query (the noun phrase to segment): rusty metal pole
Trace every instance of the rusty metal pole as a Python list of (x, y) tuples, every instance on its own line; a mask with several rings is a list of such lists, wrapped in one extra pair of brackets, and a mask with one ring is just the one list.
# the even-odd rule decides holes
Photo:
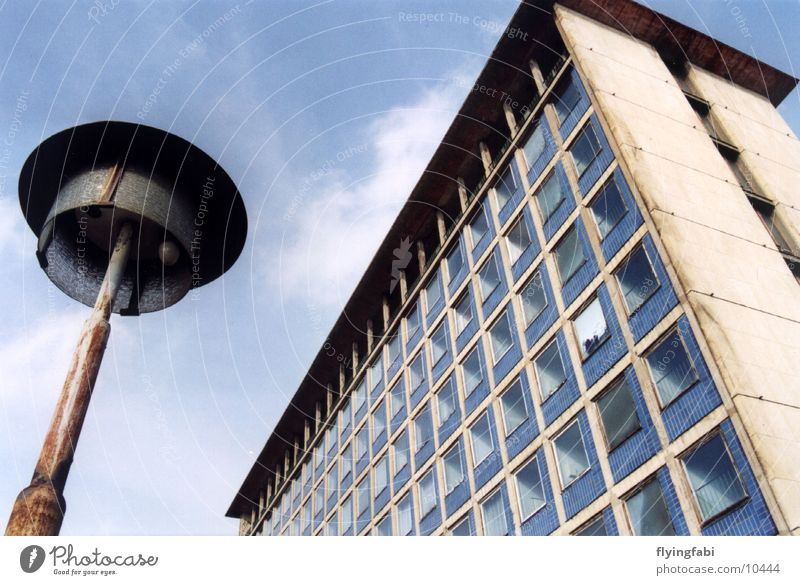
[(109, 320), (116, 296), (128, 261), (134, 229), (132, 223), (125, 223), (120, 230), (92, 313), (84, 325), (57, 405), (29, 486), (21, 491), (15, 502), (5, 531), (6, 535), (46, 536), (59, 534), (66, 507), (63, 492), (76, 447), (110, 332)]

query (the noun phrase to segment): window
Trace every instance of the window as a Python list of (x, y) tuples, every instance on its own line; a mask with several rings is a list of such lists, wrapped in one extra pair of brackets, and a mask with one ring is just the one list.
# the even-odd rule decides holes
[(459, 521), (451, 530), (450, 533), (451, 536), (472, 536), (472, 532), (470, 529), (468, 516)]
[(546, 504), (545, 494), (539, 467), (538, 460), (535, 456), (522, 468), (515, 474), (515, 478), (520, 508), (521, 518), (524, 520), (531, 516)]
[(304, 520), (303, 522), (304, 528), (308, 528), (311, 525), (313, 513), (310, 502), (305, 506), (304, 511)]
[(562, 487), (566, 487), (582, 475), (585, 471), (589, 469), (589, 464), (584, 445), (578, 421), (576, 420), (563, 431), (554, 441), (554, 447), (561, 479)]
[(443, 455), (443, 461), (446, 494), (451, 493), (457, 487), (462, 484), (465, 478), (462, 462), (460, 445), (458, 443)]
[(421, 351), (412, 362), (409, 368), (409, 378), (411, 386), (411, 390), (412, 394), (425, 382), (425, 368)]
[(369, 425), (364, 425), (360, 431), (356, 434), (356, 454), (355, 452), (356, 461), (359, 461), (366, 457), (369, 457)]
[(642, 427), (637, 414), (629, 386), (625, 379), (621, 378), (613, 383), (609, 389), (597, 400), (597, 404), (607, 445), (610, 452)]
[(384, 455), (375, 465), (373, 469), (375, 492), (375, 497), (377, 497), (389, 486), (389, 465), (387, 456)]
[(405, 405), (405, 389), (402, 378), (391, 390), (391, 415), (392, 419), (401, 412)]
[(657, 478), (653, 478), (631, 497), (626, 500), (626, 506), (630, 520), (633, 533), (638, 536), (671, 536), (675, 534), (674, 527)]
[(373, 439), (377, 440), (380, 435), (385, 431), (387, 426), (385, 405), (382, 401), (373, 414)]
[(489, 225), (485, 210), (482, 206), (473, 218), (470, 224), (470, 231), (472, 239), (473, 250), (489, 232)]
[(351, 472), (352, 468), (352, 452), (351, 445), (347, 444), (349, 445), (343, 450), (341, 460), (341, 478), (343, 482)]
[(357, 518), (359, 518), (370, 511), (369, 477), (365, 477), (358, 485), (356, 488), (357, 506)]
[(491, 434), (490, 425), (487, 412), (484, 412), (472, 426), (469, 430), (471, 439), (473, 460), (475, 468), (492, 453), (494, 448)]
[(373, 390), (380, 384), (383, 378), (383, 369), (382, 356), (380, 355), (375, 358), (375, 361), (371, 364), (369, 368), (370, 374), (370, 389)]
[(498, 490), (481, 504), (481, 510), (483, 518), (484, 535), (491, 536), (504, 536), (508, 534), (508, 525), (501, 491)]
[(658, 279), (654, 273), (644, 248), (641, 247), (634, 251), (619, 269), (615, 273), (616, 278), (623, 296), (627, 309), (631, 314), (638, 310), (655, 291), (659, 285)]
[(595, 519), (575, 532), (575, 536), (608, 536), (604, 520), (603, 520), (602, 516)]
[(500, 283), (500, 276), (495, 255), (493, 253), (478, 273), (480, 288), (482, 299), (485, 302), (491, 294), (498, 286)]
[(407, 339), (410, 340), (414, 335), (421, 327), (421, 318), (419, 304), (418, 302), (411, 310), (406, 318), (406, 323)]
[(717, 434), (683, 458), (683, 464), (704, 522), (716, 517), (742, 501), (747, 495), (722, 437)]
[[(324, 504), (325, 494), (324, 483), (320, 483), (315, 491), (314, 498), (314, 506), (315, 514), (324, 514)], [(287, 512), (283, 512), (284, 517)]]
[(578, 176), (582, 176), (585, 171), (598, 155), (602, 149), (593, 125), (590, 121), (582, 130), (571, 146), (569, 151), (572, 157)]
[(389, 340), (387, 347), (388, 357), (390, 366), (394, 364), (401, 356), (401, 340), (400, 335), (398, 330)]
[(335, 510), (333, 514), (327, 527), (329, 537), (330, 536), (338, 536), (339, 525), (338, 514), (338, 510)]
[(361, 408), (366, 402), (366, 381), (362, 380), (356, 388), (354, 392), (353, 398), (354, 406), (354, 410), (357, 414)]
[(436, 394), (437, 405), (439, 425), (444, 424), (456, 411), (458, 407), (457, 400), (457, 395), (456, 388), (451, 379), (449, 379)]
[(315, 468), (319, 466), (322, 462), (323, 458), (323, 444), (318, 444), (314, 449), (313, 455), (313, 459)]
[(561, 203), (565, 198), (565, 194), (562, 188), (562, 185), (555, 171), (552, 170), (541, 186), (534, 195), (541, 214), (543, 222), (546, 222), (558, 208)]
[(534, 128), (528, 137), (523, 147), (523, 151), (529, 170), (544, 152), (547, 146), (544, 129), (541, 119), (535, 122)]
[(376, 533), (379, 536), (392, 536), (392, 527), (391, 516), (392, 515), (388, 514), (377, 524)]
[(333, 426), (326, 428), (324, 439), (326, 453), (330, 451), (336, 446), (336, 442), (335, 438), (333, 434), (335, 430)]
[(560, 125), (562, 125), (579, 103), (581, 98), (580, 90), (574, 85), (568, 75), (564, 80), (560, 82), (558, 86), (553, 93), (553, 102)]
[(427, 306), (427, 310), (429, 313), (442, 298), (441, 280), (440, 273), (438, 269), (434, 276), (426, 286), (425, 291)]
[(457, 303), (455, 307), (455, 321), (457, 334), (459, 334), (466, 329), (467, 326), (472, 322), (473, 316), (472, 301), (468, 290)]
[(414, 521), (413, 516), (412, 495), (409, 491), (404, 498), (398, 502), (396, 510), (397, 516), (398, 534), (402, 536), (412, 534)]
[(433, 444), (433, 428), (429, 402), (414, 419), (415, 439), (415, 453), (417, 453), (429, 444)]
[(532, 240), (523, 214), (516, 223), (506, 238), (506, 242), (511, 264), (514, 264), (531, 245)]
[(679, 333), (676, 328), (665, 338), (647, 355), (646, 360), (654, 380), (662, 406), (666, 406), (691, 386), (697, 379), (697, 374)]
[(327, 482), (328, 496), (335, 495), (337, 492), (339, 486), (338, 479), (338, 466), (334, 464), (331, 468), (328, 477)]
[(497, 203), (499, 209), (503, 209), (512, 198), (518, 187), (518, 184), (515, 172), (513, 170), (513, 160), (506, 168), (499, 179), (495, 182), (494, 187), (495, 196)]
[(786, 232), (775, 214), (775, 207), (771, 203), (756, 197), (747, 197), (750, 203), (775, 243), (778, 249), (784, 254), (797, 255), (786, 234)]
[(437, 503), (437, 498), (435, 480), (432, 470), (430, 470), (418, 483), (420, 506), (420, 518), (423, 518), (435, 508)]
[(353, 519), (353, 504), (351, 496), (348, 496), (344, 501), (341, 508), (341, 534), (345, 533), (351, 528)]
[(597, 350), (610, 335), (599, 298), (595, 297), (573, 320), (573, 324), (583, 360), (587, 358)]
[(404, 431), (395, 442), (393, 446), (395, 466), (395, 476), (409, 463), (409, 453), (408, 434)]
[(344, 399), (344, 404), (341, 413), (341, 421), (340, 426), (342, 430), (343, 437), (347, 431), (348, 433), (352, 423), (352, 419), (351, 400), (349, 396)]
[(513, 340), (510, 319), (508, 311), (504, 311), (491, 328), (489, 332), (490, 343), (492, 350), (493, 359), (495, 364), (506, 354), (513, 345)]
[(585, 258), (578, 233), (577, 228), (573, 227), (567, 233), (556, 245), (554, 249), (558, 271), (562, 283), (566, 283), (585, 262)]
[(473, 392), (483, 380), (483, 376), (481, 359), (477, 345), (465, 359), (462, 365), (462, 371), (464, 380), (465, 394), (466, 397), (470, 396)]
[(601, 241), (610, 233), (627, 213), (627, 208), (622, 197), (619, 187), (615, 179), (611, 178), (602, 188), (590, 204), (589, 207), (597, 227)]
[(528, 413), (521, 380), (518, 377), (502, 395), (500, 399), (506, 436), (509, 435), (528, 419), (529, 413)]
[(431, 346), (431, 350), (432, 364), (437, 364), (444, 356), (447, 352), (448, 348), (447, 343), (446, 329), (445, 328), (446, 322), (444, 320), (432, 335), (430, 340)]
[(538, 269), (521, 292), (522, 308), (526, 326), (530, 325), (541, 313), (547, 305), (547, 301), (544, 289), (544, 285), (541, 273)]
[(555, 392), (566, 380), (566, 376), (556, 338), (534, 359), (534, 364), (542, 399), (545, 400)]
[(453, 248), (448, 255), (446, 260), (448, 273), (449, 282), (452, 282), (454, 278), (458, 275), (461, 269), (464, 265), (464, 258), (460, 239), (457, 240)]

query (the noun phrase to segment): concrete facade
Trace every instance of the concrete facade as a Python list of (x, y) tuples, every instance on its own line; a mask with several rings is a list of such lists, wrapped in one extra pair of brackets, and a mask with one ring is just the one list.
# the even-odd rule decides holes
[[(510, 23), (548, 41), (550, 52), (515, 45), (504, 36), (494, 54), (517, 53), (530, 70), (508, 74), (490, 60), (477, 84), (501, 86), (527, 106), (519, 109), (469, 96), (461, 112), (482, 119), (486, 132), (454, 123), (447, 135), (461, 137), (463, 162), (441, 149), (431, 162), (457, 170), (428, 218), (408, 220), (404, 210), (386, 241), (401, 227), (417, 244), (418, 262), (400, 273), (396, 293), (374, 286), (385, 242), (343, 313), (345, 322), (371, 298), (383, 298), (357, 338), (338, 321), (325, 347), (354, 349), (317, 358), (304, 382), (227, 513), (240, 519), (241, 535), (314, 534), (789, 534), (798, 532), (800, 407), (792, 364), (800, 363), (800, 286), (789, 265), (791, 255), (779, 249), (749, 200), (756, 196), (773, 204), (783, 235), (795, 243), (800, 232), (793, 182), (800, 167), (800, 146), (767, 97), (752, 90), (752, 69), (763, 65), (726, 47), (740, 85), (719, 77), (709, 56), (688, 52), (679, 76), (648, 38), (653, 12), (627, 1), (607, 2), (641, 28), (637, 38), (597, 21), (594, 2), (545, 3), (552, 16), (521, 9)], [(764, 77), (778, 93), (795, 83), (768, 68)], [(708, 38), (676, 25), (676, 35), (701, 48)], [(745, 168), (757, 194), (744, 192), (733, 166)], [(718, 134), (714, 141), (695, 109), (699, 99)], [(735, 146), (734, 165), (722, 157)]]

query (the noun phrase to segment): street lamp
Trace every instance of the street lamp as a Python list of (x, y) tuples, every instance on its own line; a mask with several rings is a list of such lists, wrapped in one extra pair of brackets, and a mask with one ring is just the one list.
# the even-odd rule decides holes
[(26, 221), (38, 238), (36, 254), (41, 267), (57, 287), (74, 299), (94, 309), (83, 328), (30, 484), (17, 497), (6, 528), (6, 535), (58, 535), (66, 508), (63, 492), (110, 330), (110, 314), (133, 315), (161, 310), (179, 301), (192, 289), (216, 279), (234, 264), (244, 245), (247, 228), (246, 210), (234, 182), (216, 162), (194, 145), (170, 133), (138, 124), (110, 121), (77, 126), (50, 137), (36, 148), (22, 167), (19, 185), (20, 202)]

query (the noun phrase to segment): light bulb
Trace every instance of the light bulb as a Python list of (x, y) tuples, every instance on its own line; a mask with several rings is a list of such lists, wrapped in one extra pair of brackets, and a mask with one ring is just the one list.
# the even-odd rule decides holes
[(180, 253), (178, 246), (172, 240), (168, 240), (161, 243), (158, 249), (158, 254), (160, 259), (165, 266), (173, 266), (178, 260)]

